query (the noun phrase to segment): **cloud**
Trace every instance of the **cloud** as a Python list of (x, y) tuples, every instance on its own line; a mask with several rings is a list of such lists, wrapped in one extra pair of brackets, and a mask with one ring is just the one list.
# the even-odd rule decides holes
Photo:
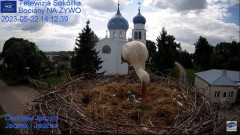
[[(45, 25), (50, 23), (61, 26), (68, 27), (76, 26), (80, 22), (82, 15), (82, 13), (69, 13), (70, 10), (66, 10), (67, 12), (68, 13), (51, 13), (46, 11), (47, 10), (46, 7), (36, 6), (31, 7), (25, 6), (20, 6), (24, 9), (30, 9), (43, 10), (45, 11), (43, 14), (39, 13), (17, 13), (13, 15), (18, 16), (18, 18), (26, 16), (29, 20), (26, 22), (13, 23), (12, 25), (17, 25), (17, 27), (24, 31), (28, 31), (32, 32), (41, 31), (41, 30)], [(82, 11), (82, 7), (75, 7), (69, 6), (59, 7), (55, 6), (51, 5), (53, 6), (48, 6), (48, 8), (53, 8), (57, 9), (57, 12), (59, 12), (61, 8), (80, 8)], [(30, 22), (33, 16), (39, 17), (38, 18), (37, 22)], [(63, 17), (67, 17), (67, 21), (65, 22), (61, 22), (60, 19), (61, 21)], [(46, 17), (48, 18), (46, 22), (46, 20), (42, 20), (42, 17)], [(3, 14), (6, 16), (12, 16), (12, 14)], [(19, 0), (18, 5), (20, 5), (20, 1)], [(65, 11), (65, 10), (61, 10), (61, 11)], [(76, 10), (79, 11), (79, 9)], [(54, 0), (50, 0), (52, 1)], [(56, 19), (57, 17), (57, 21)]]
[(207, 1), (205, 0), (151, 0), (151, 1), (149, 0), (148, 2), (145, 0), (144, 3), (144, 5), (146, 5), (160, 9), (173, 9), (175, 11), (180, 11), (178, 12), (193, 10), (201, 10), (207, 8)]
[(37, 31), (41, 30), (41, 29), (44, 25), (44, 23), (40, 22), (33, 23), (31, 22), (27, 22), (19, 24), (19, 28), (24, 31), (36, 32)]
[[(96, 10), (99, 10), (109, 12), (115, 12), (117, 8), (117, 2), (119, 1), (113, 0), (89, 0), (85, 1), (85, 4), (92, 8)], [(127, 5), (133, 2), (133, 0), (123, 0), (121, 1), (120, 2), (120, 9), (124, 8)]]
[(73, 50), (74, 46), (74, 42), (75, 42), (74, 40), (70, 40), (65, 38), (46, 38), (42, 39), (38, 39), (36, 42), (36, 43), (38, 46), (40, 50), (47, 51), (56, 51), (69, 50)]
[[(224, 19), (231, 15), (228, 10), (229, 7), (236, 5), (240, 1), (236, 0), (171, 0), (144, 0), (143, 5), (141, 8), (142, 15), (144, 15), (147, 21), (146, 23), (147, 39), (156, 42), (156, 39), (160, 34), (162, 27), (165, 27), (169, 35), (173, 35), (176, 39), (176, 42), (181, 43), (182, 48), (192, 53), (193, 53), (195, 48), (194, 44), (200, 36), (206, 37), (210, 44), (215, 45), (223, 41), (226, 42), (231, 42), (234, 40), (239, 42), (239, 26), (233, 23), (226, 23)], [(80, 14), (68, 14), (69, 18), (69, 23), (30, 23), (32, 24), (24, 23), (2, 23), (0, 26), (0, 51), (5, 41), (11, 37), (15, 37), (27, 39), (30, 39), (38, 45), (40, 49), (45, 51), (54, 50), (72, 50), (74, 45), (75, 40), (78, 34), (86, 26), (86, 22), (89, 18), (91, 28), (100, 38), (104, 38), (106, 34), (107, 24), (110, 18), (113, 17), (117, 9), (117, 0), (83, 0), (81, 5), (82, 11)], [(127, 32), (127, 38), (131, 38), (132, 36), (131, 32), (133, 27), (132, 18), (136, 15), (138, 6), (137, 1), (129, 0), (120, 0), (120, 7), (125, 9), (120, 11), (127, 20), (128, 20), (130, 27)], [(47, 16), (52, 16), (52, 14), (44, 14)], [(66, 14), (61, 14), (65, 16)]]
[(172, 14), (166, 11), (160, 11), (156, 12), (148, 12), (144, 13), (145, 16), (147, 21), (146, 25), (147, 31), (147, 39), (149, 39), (156, 42), (156, 37), (159, 36), (161, 31), (162, 27), (165, 27), (169, 35), (173, 35), (176, 39), (177, 42), (180, 42), (183, 49), (188, 49), (188, 51), (193, 52), (194, 50), (194, 44), (200, 36), (202, 36), (206, 37), (210, 44), (214, 46), (219, 43), (224, 41), (225, 42), (231, 42), (234, 40), (238, 42), (239, 42), (239, 26), (238, 26), (234, 24), (225, 23), (221, 20), (215, 19), (216, 18), (211, 18), (211, 13), (207, 14), (202, 13), (202, 14), (197, 15), (193, 13), (188, 14), (190, 15), (182, 16), (182, 15), (178, 13), (174, 13)]
[(163, 0), (145, 0), (143, 4), (146, 7), (150, 7), (154, 12), (148, 12), (144, 14), (147, 20), (146, 29), (147, 27), (147, 38), (152, 40), (156, 42), (156, 37), (160, 35), (159, 33), (164, 26), (169, 34), (175, 36), (177, 42), (180, 42), (183, 49), (187, 49), (189, 52), (193, 53), (195, 49), (194, 44), (200, 36), (206, 37), (210, 44), (214, 46), (221, 42), (231, 42), (234, 40), (239, 42), (239, 26), (233, 23), (225, 23), (223, 19), (231, 15), (228, 10), (228, 8), (235, 5), (240, 2), (237, 0), (176, 0), (171, 1)]
[(85, 1), (86, 4), (91, 7), (97, 10), (100, 10), (110, 12), (116, 11), (117, 7), (117, 3), (116, 3), (112, 0), (89, 0)]

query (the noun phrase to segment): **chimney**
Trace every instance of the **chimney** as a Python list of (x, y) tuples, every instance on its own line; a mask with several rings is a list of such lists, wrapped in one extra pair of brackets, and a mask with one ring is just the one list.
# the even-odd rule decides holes
[(227, 70), (223, 69), (225, 70), (222, 70), (222, 74), (225, 76), (227, 76)]

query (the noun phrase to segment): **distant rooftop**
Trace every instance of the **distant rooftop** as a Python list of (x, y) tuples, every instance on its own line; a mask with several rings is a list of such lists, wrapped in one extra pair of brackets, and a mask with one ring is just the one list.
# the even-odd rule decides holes
[(215, 85), (216, 86), (236, 86), (236, 87), (240, 86), (240, 71), (236, 71), (224, 70), (210, 69), (212, 70), (209, 70), (201, 72), (195, 73), (195, 75), (206, 81), (208, 83), (213, 86)]

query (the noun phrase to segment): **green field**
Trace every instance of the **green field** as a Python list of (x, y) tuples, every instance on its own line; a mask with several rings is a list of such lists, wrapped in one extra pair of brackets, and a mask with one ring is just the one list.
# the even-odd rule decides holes
[(59, 77), (57, 74), (48, 75), (46, 78), (42, 78), (41, 81), (48, 83), (53, 84), (55, 85), (60, 83), (69, 78), (69, 76), (67, 70), (63, 70), (62, 69), (61, 74)]
[[(167, 71), (169, 76), (176, 79), (179, 79), (180, 74), (179, 76), (180, 73), (179, 68), (175, 65), (173, 69), (169, 69), (165, 70)], [(145, 68), (148, 73), (151, 74), (156, 74), (156, 72), (151, 71), (151, 69), (155, 70), (157, 69), (153, 69), (155, 68), (148, 65), (146, 65), (146, 68)]]
[(16, 72), (12, 71), (3, 71), (5, 72), (1, 72), (1, 76), (0, 78), (9, 86), (14, 86), (21, 85), (25, 83), (25, 78), (22, 76), (17, 76)]
[(193, 69), (189, 69), (185, 68), (186, 74), (186, 78), (188, 83), (193, 84), (194, 82), (194, 73)]

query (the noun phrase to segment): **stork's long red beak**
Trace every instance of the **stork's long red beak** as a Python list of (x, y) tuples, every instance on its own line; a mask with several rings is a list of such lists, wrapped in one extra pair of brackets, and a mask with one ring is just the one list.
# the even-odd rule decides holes
[(150, 98), (151, 97), (147, 96), (146, 89), (146, 85), (143, 81), (142, 86), (142, 91), (141, 98), (144, 100), (150, 100)]

